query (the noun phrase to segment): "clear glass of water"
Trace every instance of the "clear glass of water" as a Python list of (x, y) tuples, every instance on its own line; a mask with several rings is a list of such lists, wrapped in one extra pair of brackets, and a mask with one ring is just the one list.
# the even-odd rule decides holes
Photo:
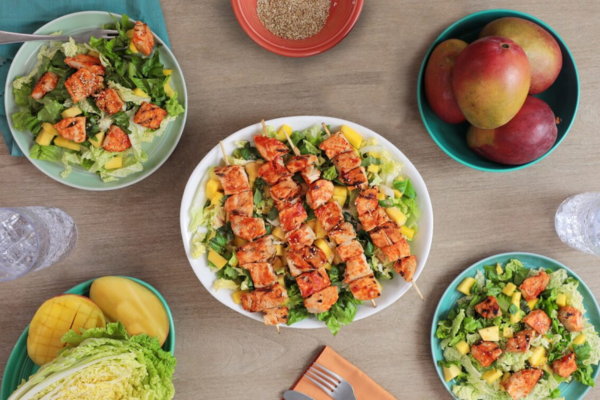
[(58, 208), (38, 207), (17, 207), (13, 208), (0, 208), (0, 281), (8, 281), (22, 276), (28, 273), (40, 270), (59, 262), (66, 258), (75, 246), (77, 239), (77, 228), (72, 218), (66, 213)]
[(580, 194), (567, 198), (560, 206), (557, 211), (555, 218), (555, 227), (558, 235), (562, 241), (571, 247), (583, 252), (600, 256), (600, 191)]

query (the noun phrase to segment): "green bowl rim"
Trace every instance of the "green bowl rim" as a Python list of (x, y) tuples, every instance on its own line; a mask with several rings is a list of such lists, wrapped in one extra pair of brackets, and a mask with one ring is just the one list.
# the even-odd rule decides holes
[[(442, 374), (437, 366), (438, 359), (436, 359), (435, 350), (437, 350), (437, 339), (435, 336), (438, 320), (438, 316), (441, 312), (441, 307), (444, 299), (448, 295), (450, 290), (468, 275), (490, 260), (500, 257), (518, 258), (523, 255), (538, 258), (541, 260), (555, 264), (566, 270), (569, 275), (577, 279), (581, 285), (591, 294), (590, 298), (600, 315), (600, 307), (593, 293), (584, 281), (571, 269), (562, 263), (552, 258), (535, 253), (529, 252), (522, 252), (516, 251), (514, 252), (507, 252), (495, 254), (480, 260), (474, 263), (462, 271), (448, 286), (442, 295), (434, 312), (431, 325), (430, 340), (431, 352), (434, 366), (439, 377), (444, 387), (450, 394), (453, 398), (457, 398), (452, 392), (450, 387), (447, 386)], [(596, 366), (592, 376), (595, 382), (600, 372), (600, 366)], [(583, 385), (585, 386), (584, 391), (579, 399), (583, 399), (592, 387)], [(574, 382), (568, 383), (573, 384)]]
[[(569, 132), (575, 120), (578, 111), (580, 100), (580, 80), (576, 63), (571, 51), (562, 38), (555, 30), (543, 21), (529, 14), (520, 11), (508, 9), (490, 9), (476, 12), (468, 15), (460, 19), (452, 24), (441, 33), (434, 41), (428, 50), (423, 60), (419, 73), (417, 85), (417, 101), (422, 121), (427, 131), (435, 143), (449, 156), (456, 161), (464, 165), (477, 170), (488, 172), (501, 173), (514, 171), (526, 168), (539, 162), (552, 153), (560, 144), (565, 138)], [(538, 24), (551, 33), (563, 46), (574, 67), (576, 82), (576, 90), (577, 94), (575, 108), (572, 120), (567, 127), (563, 136), (556, 141), (549, 151), (539, 158), (531, 162), (515, 166), (505, 166), (499, 163), (503, 168), (494, 168), (482, 167), (461, 159), (445, 148), (437, 139), (432, 132), (426, 120), (422, 105), (424, 100), (421, 95), (424, 73), (428, 59), (442, 37), (446, 35), (459, 25), (471, 19), (493, 12), (500, 12), (510, 14), (505, 16), (511, 16), (522, 17)]]
[[(170, 308), (167, 302), (160, 292), (148, 283), (139, 279), (127, 276), (119, 275), (108, 275), (119, 277), (126, 278), (140, 284), (157, 296), (165, 308), (168, 316), (169, 324), (169, 333), (165, 342), (162, 347), (169, 347), (171, 355), (174, 355), (175, 345), (175, 326)], [(0, 396), (4, 395), (5, 382), (7, 382), (9, 368), (15, 361), (17, 355), (14, 353), (17, 345), (23, 341), (26, 341), (30, 324), (28, 324), (16, 342), (5, 365), (5, 370), (3, 374)], [(85, 288), (89, 293), (89, 288), (93, 282), (101, 277), (88, 280), (77, 285), (64, 292), (63, 294), (73, 294), (73, 292), (80, 291)]]

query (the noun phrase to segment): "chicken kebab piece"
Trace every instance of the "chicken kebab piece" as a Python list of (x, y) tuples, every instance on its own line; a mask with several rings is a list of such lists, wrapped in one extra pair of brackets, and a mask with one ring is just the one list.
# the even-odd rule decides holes
[[(297, 283), (306, 308), (310, 313), (320, 313), (329, 310), (338, 298), (338, 292), (336, 287), (331, 286), (331, 282), (325, 268), (328, 264), (327, 256), (321, 249), (313, 244), (316, 238), (314, 231), (306, 223), (308, 216), (304, 208), (302, 198), (302, 187), (292, 179), (292, 174), (299, 171), (306, 182), (310, 182), (315, 178), (320, 176), (320, 172), (315, 168), (316, 158), (297, 156), (290, 160), (293, 166), (291, 171), (287, 168), (283, 167), (284, 171), (276, 173), (284, 164), (282, 157), (290, 152), (288, 147), (279, 140), (258, 135), (254, 138), (257, 149), (266, 162), (259, 168), (259, 175), (270, 185), (269, 192), (278, 210), (281, 227), (284, 233), (284, 238), (288, 245), (287, 262), (290, 273)], [(263, 120), (262, 121), (264, 130), (267, 131)]]
[[(242, 166), (232, 165), (228, 165), (221, 167), (215, 168), (215, 174), (219, 179), (223, 187), (224, 193), (229, 196), (225, 201), (224, 208), (231, 225), (232, 231), (237, 236), (249, 242), (238, 248), (236, 254), (240, 267), (249, 271), (256, 290), (241, 295), (241, 302), (244, 309), (251, 312), (263, 311), (264, 315), (264, 324), (277, 326), (282, 323), (287, 323), (289, 310), (285, 306), (287, 299), (287, 290), (277, 281), (277, 277), (271, 263), (276, 254), (275, 239), (271, 236), (265, 236), (266, 228), (262, 219), (252, 217), (254, 207), (252, 194), (247, 174)], [(221, 146), (227, 163), (226, 153), (221, 142)]]

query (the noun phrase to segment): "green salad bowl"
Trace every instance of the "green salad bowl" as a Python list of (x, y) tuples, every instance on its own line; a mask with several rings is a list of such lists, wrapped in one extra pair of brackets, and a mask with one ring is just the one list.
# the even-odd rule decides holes
[[(575, 119), (578, 107), (580, 94), (580, 87), (579, 78), (575, 62), (571, 53), (563, 40), (552, 28), (542, 21), (528, 14), (512, 10), (497, 9), (478, 12), (461, 19), (450, 26), (440, 34), (429, 49), (424, 59), (419, 73), (417, 91), (417, 98), (420, 114), (426, 129), (434, 141), (445, 153), (458, 162), (467, 166), (481, 171), (496, 172), (505, 172), (523, 169), (540, 161), (553, 152), (564, 139), (569, 131)], [(467, 145), (466, 134), (469, 126), (467, 122), (460, 124), (449, 124), (438, 118), (429, 105), (426, 98), (424, 84), (424, 75), (426, 66), (430, 56), (437, 45), (446, 40), (453, 38), (460, 39), (470, 43), (477, 39), (480, 32), (487, 23), (503, 17), (517, 17), (532, 21), (545, 29), (555, 38), (561, 49), (563, 60), (562, 70), (553, 85), (545, 91), (535, 96), (540, 98), (549, 104), (555, 115), (562, 120), (558, 127), (557, 140), (548, 152), (538, 159), (522, 165), (506, 165), (487, 160), (474, 153)]]
[[(32, 361), (27, 352), (27, 341), (29, 326), (27, 326), (15, 345), (6, 365), (3, 377), (1, 383), (0, 400), (7, 400), (10, 395), (16, 390), (23, 380), (27, 380), (31, 375), (38, 371), (39, 367)], [(165, 308), (169, 321), (169, 333), (165, 342), (162, 347), (164, 351), (174, 354), (175, 346), (175, 329), (171, 311), (164, 297), (153, 287), (149, 284), (139, 279), (123, 276), (126, 278), (136, 282), (148, 289), (157, 296)], [(75, 294), (88, 297), (91, 285), (96, 279), (91, 279), (76, 286), (65, 292), (65, 294)]]
[[(443, 384), (451, 395), (456, 398), (452, 392), (452, 386), (454, 381), (446, 382), (443, 376), (442, 369), (437, 363), (443, 359), (443, 353), (441, 347), (441, 339), (436, 338), (436, 333), (438, 322), (446, 318), (451, 310), (457, 305), (457, 300), (465, 295), (457, 291), (458, 285), (467, 277), (474, 277), (478, 271), (484, 272), (484, 266), (499, 263), (503, 264), (512, 259), (519, 259), (526, 268), (537, 268), (541, 267), (555, 271), (561, 269), (566, 270), (569, 277), (573, 277), (579, 281), (578, 289), (584, 298), (584, 306), (586, 310), (584, 316), (595, 328), (598, 333), (600, 329), (600, 308), (593, 294), (587, 285), (570, 269), (556, 260), (537, 254), (522, 252), (513, 252), (494, 255), (478, 262), (465, 269), (449, 286), (442, 296), (435, 311), (431, 328), (431, 347), (434, 365)], [(591, 388), (574, 380), (569, 383), (560, 384), (561, 397), (570, 400), (582, 400)], [(600, 370), (598, 366), (593, 366), (592, 378), (596, 381)]]

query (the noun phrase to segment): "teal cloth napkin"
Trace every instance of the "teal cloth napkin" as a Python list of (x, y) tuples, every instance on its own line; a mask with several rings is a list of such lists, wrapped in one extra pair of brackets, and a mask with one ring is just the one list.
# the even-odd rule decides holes
[[(153, 32), (157, 35), (170, 47), (165, 24), (159, 0), (38, 0), (0, 0), (0, 30), (23, 33), (32, 33), (40, 27), (54, 19), (67, 14), (83, 11), (105, 11), (117, 14), (127, 14), (131, 19), (143, 21), (148, 24)], [(12, 44), (8, 45), (0, 45), (0, 130), (11, 155), (16, 156), (24, 156), (14, 141), (8, 126), (4, 100), (4, 96), (13, 95), (9, 93), (4, 93), (8, 71), (12, 60), (22, 44)]]

